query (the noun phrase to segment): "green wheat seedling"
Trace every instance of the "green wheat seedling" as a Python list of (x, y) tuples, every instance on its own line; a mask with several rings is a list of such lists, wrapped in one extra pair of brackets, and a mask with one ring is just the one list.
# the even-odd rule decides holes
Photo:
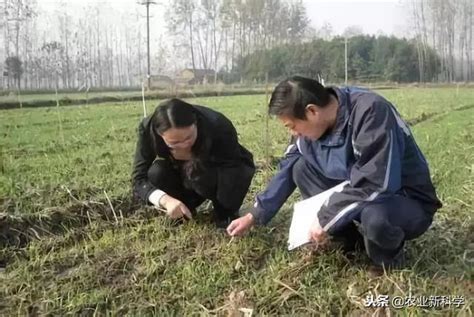
[[(337, 247), (326, 250), (303, 249), (288, 253), (286, 241), (293, 203), (300, 198), (296, 192), (267, 227), (253, 229), (248, 236), (231, 240), (224, 232), (216, 229), (206, 208), (192, 221), (182, 224), (171, 221), (158, 210), (140, 205), (131, 198), (130, 176), (138, 122), (143, 118), (142, 101), (33, 109), (1, 110), (0, 123), (1, 174), (0, 182), (0, 315), (101, 315), (162, 316), (215, 315), (219, 316), (270, 315), (313, 316), (472, 316), (474, 246), (472, 213), (474, 185), (473, 146), (474, 91), (460, 87), (437, 89), (406, 88), (379, 91), (395, 104), (404, 118), (412, 124), (411, 129), (428, 160), (435, 184), (444, 206), (437, 214), (432, 228), (420, 238), (407, 244), (409, 267), (374, 278), (367, 273), (369, 262), (363, 253), (349, 258)], [(277, 170), (276, 164), (287, 146), (289, 135), (277, 120), (266, 117), (267, 99), (262, 95), (251, 96), (209, 97), (187, 100), (217, 109), (230, 118), (236, 127), (240, 140), (254, 155), (258, 169), (244, 204), (252, 204), (254, 195), (264, 189), (267, 181)], [(410, 296), (456, 296), (465, 298), (461, 307), (447, 306), (437, 309), (412, 306), (399, 309), (366, 307), (365, 300), (369, 295)], [(147, 98), (146, 110), (149, 114), (159, 101)], [(65, 138), (58, 136), (59, 121)]]

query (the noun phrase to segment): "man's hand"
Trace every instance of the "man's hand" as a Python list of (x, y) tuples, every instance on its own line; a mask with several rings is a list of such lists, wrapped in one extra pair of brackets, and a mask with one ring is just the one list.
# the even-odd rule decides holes
[(172, 197), (166, 194), (160, 200), (160, 205), (164, 207), (166, 210), (166, 214), (172, 219), (176, 219), (184, 217), (188, 219), (192, 219), (192, 215), (190, 211), (186, 205), (179, 200)]
[(227, 233), (231, 236), (240, 236), (245, 234), (253, 225), (255, 221), (255, 220), (252, 214), (248, 213), (246, 215), (232, 221), (227, 228)]
[(311, 227), (310, 232), (310, 240), (318, 244), (318, 245), (322, 245), (326, 243), (328, 239), (328, 235), (323, 229), (319, 223), (320, 222), (316, 220)]

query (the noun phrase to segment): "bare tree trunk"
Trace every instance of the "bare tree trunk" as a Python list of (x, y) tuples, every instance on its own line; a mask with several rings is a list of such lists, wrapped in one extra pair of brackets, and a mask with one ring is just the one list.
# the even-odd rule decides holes
[(228, 46), (228, 30), (226, 27), (224, 30), (224, 36), (225, 42), (224, 46), (225, 58), (225, 69), (227, 73), (229, 70), (229, 65)]
[[(65, 62), (66, 72), (65, 70), (66, 78), (66, 87), (69, 89), (71, 86), (70, 62), (69, 51), (69, 31), (68, 24), (64, 23), (64, 30), (65, 50)], [(63, 17), (65, 23), (68, 19), (68, 18), (66, 14)]]
[(451, 3), (451, 13), (449, 21), (448, 28), (447, 33), (448, 31), (449, 45), (449, 60), (451, 76), (451, 81), (452, 81), (456, 80), (455, 75), (455, 56), (454, 58), (455, 50), (455, 36), (454, 36), (456, 32), (455, 30), (455, 26), (456, 8), (453, 3), (452, 5)]
[(201, 64), (204, 69), (208, 69), (207, 62), (206, 53), (202, 43), (203, 42), (201, 38), (199, 30), (198, 29), (197, 35), (198, 33), (198, 39), (199, 49), (201, 60)]
[(19, 46), (20, 25), (20, 15), (21, 5), (21, 1), (20, 1), (17, 6), (17, 11), (18, 9), (17, 15), (17, 19), (15, 23), (15, 54), (18, 58), (20, 57)]
[(234, 22), (233, 25), (233, 32), (232, 43), (231, 60), (231, 66), (232, 70), (234, 70), (235, 64), (235, 53), (236, 35), (236, 27), (237, 23)]
[(67, 83), (66, 84), (68, 89), (71, 88), (71, 77), (70, 66), (69, 47), (69, 30), (66, 26), (65, 35), (65, 53), (66, 69), (66, 73)]
[(192, 61), (193, 72), (195, 72), (196, 68), (195, 58), (194, 54), (193, 37), (193, 14), (191, 11), (189, 18), (190, 18), (189, 23), (189, 32), (190, 46)]
[(122, 84), (119, 86), (122, 87), (126, 86), (126, 77), (125, 70), (126, 68), (123, 61), (123, 45), (122, 38), (119, 34), (120, 39), (119, 44), (120, 49), (119, 54), (119, 58), (122, 71)]
[(467, 33), (468, 33), (467, 37), (468, 39), (466, 44), (467, 46), (466, 52), (467, 68), (467, 80), (472, 82), (473, 78), (473, 62), (472, 53), (474, 48), (472, 40), (473, 32), (473, 1), (468, 1), (469, 4), (468, 9), (468, 16), (467, 21), (470, 21), (466, 24), (469, 26), (468, 29)]
[(121, 87), (123, 86), (122, 81), (122, 73), (120, 59), (118, 55), (119, 53), (119, 42), (117, 37), (117, 33), (114, 33), (115, 39), (115, 50), (116, 54), (115, 57), (117, 68), (118, 86)]
[(7, 0), (4, 0), (3, 16), (4, 20), (1, 22), (3, 22), (4, 34), (4, 42), (5, 56), (7, 57), (11, 56), (9, 54), (9, 44), (10, 40), (9, 38), (9, 34), (8, 29), (9, 31), (8, 22), (8, 13)]
[(90, 26), (88, 28), (88, 37), (87, 39), (88, 43), (87, 48), (88, 46), (87, 53), (88, 51), (87, 57), (89, 60), (88, 66), (89, 65), (91, 66), (89, 67), (88, 68), (89, 72), (88, 73), (88, 79), (89, 85), (87, 86), (91, 87), (94, 85), (92, 75), (93, 77), (93, 73), (95, 73), (95, 66), (93, 66), (93, 59), (92, 40), (92, 34)]
[[(20, 28), (20, 16), (21, 12), (22, 2), (21, 0), (18, 0), (17, 7), (16, 6), (17, 12), (16, 17), (17, 19), (15, 23), (15, 53), (16, 57), (20, 58), (19, 44)], [(20, 89), (20, 76), (18, 76), (16, 80), (16, 86), (19, 91)]]
[(104, 60), (105, 67), (105, 71), (104, 86), (109, 88), (112, 84), (113, 78), (113, 71), (110, 60), (111, 54), (111, 50), (109, 40), (110, 42), (109, 36), (109, 32), (107, 29), (105, 32), (105, 55), (109, 57)]
[(137, 47), (138, 49), (137, 54), (138, 66), (140, 81), (141, 82), (143, 81), (143, 77), (142, 66), (140, 54), (141, 50), (141, 33), (139, 29), (138, 34), (138, 43)]
[(97, 48), (97, 54), (98, 74), (98, 82), (100, 87), (103, 87), (103, 76), (102, 71), (101, 50), (101, 39), (100, 34), (101, 36), (100, 21), (100, 13), (98, 5), (96, 8), (96, 24), (97, 44), (96, 42)]
[(425, 15), (425, 11), (424, 0), (420, 0), (421, 4), (420, 10), (421, 18), (421, 31), (422, 35), (421, 48), (421, 62), (420, 75), (420, 79), (421, 83), (426, 81), (425, 74), (425, 66), (427, 54), (428, 39), (427, 34), (426, 20)]
[(29, 50), (30, 43), (29, 36), (30, 31), (27, 25), (26, 27), (26, 31), (24, 37), (24, 55), (25, 57), (23, 61), (23, 74), (24, 88), (27, 89), (28, 87), (29, 77), (29, 59), (30, 57)]
[(217, 42), (217, 35), (218, 31), (216, 27), (216, 23), (214, 19), (213, 27), (214, 27), (213, 33), (214, 51), (214, 71), (215, 69), (214, 84), (218, 83), (217, 82), (218, 64), (218, 58), (220, 53), (223, 40), (223, 36), (221, 33), (221, 36), (219, 38), (219, 44), (215, 43)]
[(113, 33), (111, 29), (110, 38), (111, 42), (110, 51), (110, 57), (111, 55), (110, 61), (111, 77), (111, 81), (110, 86), (112, 87), (116, 85), (118, 81), (117, 80), (116, 71), (114, 63), (114, 48), (113, 44), (114, 42), (113, 37)]
[(458, 44), (459, 56), (459, 62), (457, 72), (458, 70), (458, 80), (466, 80), (465, 64), (464, 59), (464, 50), (466, 45), (467, 27), (465, 24), (467, 13), (466, 9), (467, 9), (464, 5), (463, 0), (459, 1), (459, 12), (462, 17), (461, 19), (457, 19), (460, 30), (459, 31), (459, 40)]
[(127, 85), (130, 86), (132, 85), (132, 78), (131, 74), (132, 72), (132, 68), (131, 63), (132, 65), (131, 50), (132, 52), (131, 45), (130, 35), (128, 29), (129, 28), (125, 28), (125, 40), (126, 50), (127, 78)]
[[(240, 51), (239, 60), (242, 61), (243, 59), (245, 47), (244, 28), (244, 24), (242, 20), (242, 18), (240, 18), (239, 29), (239, 39), (240, 37), (239, 46)], [(242, 67), (241, 69), (240, 80), (241, 84), (243, 81)]]

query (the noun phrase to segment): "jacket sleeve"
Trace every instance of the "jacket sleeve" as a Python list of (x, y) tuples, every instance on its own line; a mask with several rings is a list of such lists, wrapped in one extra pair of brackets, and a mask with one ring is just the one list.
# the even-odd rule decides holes
[(134, 162), (132, 174), (133, 190), (134, 196), (147, 203), (149, 195), (156, 189), (148, 179), (148, 170), (152, 164), (156, 157), (151, 144), (150, 136), (146, 133), (143, 120), (138, 127), (138, 137), (134, 159)]
[(220, 166), (233, 166), (241, 164), (240, 151), (240, 147), (236, 130), (230, 121), (225, 120), (224, 125), (222, 123), (218, 129), (218, 133), (213, 137), (213, 141), (211, 151), (212, 156), (215, 163)]
[(225, 120), (219, 129), (219, 133), (214, 137), (211, 150), (212, 160), (217, 170), (217, 189), (216, 198), (224, 207), (234, 211), (239, 209), (247, 193), (253, 177), (255, 170), (251, 153), (244, 149), (238, 142), (238, 136), (235, 128), (230, 121)]
[(289, 145), (286, 151), (283, 159), (279, 165), (279, 170), (276, 175), (272, 178), (264, 191), (257, 195), (255, 204), (254, 205), (250, 212), (254, 217), (256, 224), (261, 225), (265, 225), (274, 217), (285, 202), (295, 189), (296, 185), (293, 180), (292, 172), (294, 165), (301, 155), (295, 142)]
[(353, 122), (352, 143), (354, 153), (356, 160), (350, 171), (350, 179), (340, 192), (333, 193), (318, 212), (318, 220), (323, 229), (330, 233), (334, 233), (352, 221), (351, 213), (359, 211), (364, 204), (370, 201), (379, 200), (400, 190), (401, 186), (401, 163), (404, 150), (404, 140), (403, 129), (399, 127), (396, 115), (388, 102), (378, 101), (355, 114)]

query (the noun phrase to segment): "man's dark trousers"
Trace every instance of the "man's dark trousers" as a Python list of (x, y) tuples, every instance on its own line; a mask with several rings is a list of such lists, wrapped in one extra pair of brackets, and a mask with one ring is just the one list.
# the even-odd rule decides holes
[[(395, 258), (401, 251), (405, 241), (413, 239), (421, 235), (428, 229), (432, 222), (432, 214), (424, 210), (421, 204), (410, 198), (400, 195), (394, 195), (379, 202), (367, 202), (359, 213), (354, 218), (355, 222), (360, 223), (359, 228), (355, 229), (355, 224), (334, 233), (334, 236), (355, 242), (358, 238), (364, 241), (365, 249), (368, 255), (375, 264), (390, 266)], [(317, 170), (301, 157), (295, 164), (293, 168), (293, 179), (301, 193), (302, 197), (305, 199), (318, 194), (339, 184), (341, 182), (325, 178), (319, 174)]]

